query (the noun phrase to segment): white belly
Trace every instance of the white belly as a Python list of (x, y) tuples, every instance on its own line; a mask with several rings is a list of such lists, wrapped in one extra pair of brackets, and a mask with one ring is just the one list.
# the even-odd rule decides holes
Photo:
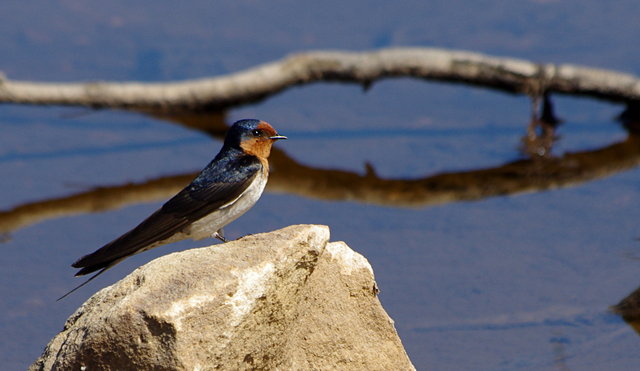
[(235, 201), (204, 217), (193, 223), (189, 229), (185, 231), (189, 238), (196, 240), (211, 237), (214, 233), (235, 220), (246, 212), (255, 204), (262, 194), (267, 182), (267, 176), (261, 170), (256, 179)]

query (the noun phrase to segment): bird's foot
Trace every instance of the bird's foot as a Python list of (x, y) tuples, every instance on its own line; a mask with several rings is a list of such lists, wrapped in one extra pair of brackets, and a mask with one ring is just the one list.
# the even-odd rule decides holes
[(227, 242), (226, 238), (224, 237), (224, 233), (223, 229), (221, 229), (217, 231), (213, 234), (213, 238), (214, 237), (222, 241), (223, 242)]

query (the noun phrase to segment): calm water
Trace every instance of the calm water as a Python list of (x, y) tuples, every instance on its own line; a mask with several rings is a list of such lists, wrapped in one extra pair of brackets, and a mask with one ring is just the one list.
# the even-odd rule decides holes
[[(275, 167), (274, 172), (282, 174), (253, 210), (225, 229), (229, 238), (305, 223), (329, 224), (333, 240), (343, 240), (370, 260), (381, 292), (380, 299), (395, 323), (406, 349), (418, 369), (451, 370), (625, 370), (638, 368), (638, 334), (608, 309), (640, 285), (640, 227), (640, 170), (632, 166), (588, 182), (579, 181), (560, 189), (411, 207), (365, 203), (362, 189), (351, 199), (328, 200), (287, 187), (288, 168)], [(0, 68), (9, 78), (44, 80), (115, 79), (165, 80), (228, 73), (305, 49), (335, 48), (357, 50), (396, 45), (416, 45), (461, 48), (540, 61), (581, 63), (639, 74), (639, 51), (628, 47), (640, 34), (635, 1), (619, 1), (616, 5), (577, 1), (482, 2), (408, 3), (403, 7), (367, 2), (327, 2), (311, 7), (290, 1), (267, 5), (252, 2), (224, 2), (216, 8), (203, 1), (175, 8), (171, 1), (136, 6), (120, 1), (88, 6), (81, 2), (39, 3), (42, 11), (33, 14), (33, 5), (7, 2), (0, 20)], [(365, 94), (357, 86), (321, 84), (293, 89), (262, 103), (229, 111), (226, 122), (253, 116), (270, 122), (291, 140), (276, 144), (281, 154), (325, 177), (337, 169), (361, 177), (369, 163), (380, 179), (412, 181), (437, 175), (495, 168), (522, 158), (517, 148), (530, 114), (527, 99), (482, 90), (402, 79), (380, 82)], [(220, 141), (180, 126), (133, 113), (0, 105), (0, 211), (26, 204), (80, 194), (99, 186), (110, 187), (199, 171), (219, 149)], [(75, 213), (30, 224), (9, 234), (0, 261), (0, 362), (7, 371), (25, 369), (62, 327), (67, 317), (89, 296), (157, 256), (207, 242), (182, 242), (130, 258), (62, 302), (54, 300), (79, 282), (68, 264), (129, 229), (161, 204), (159, 199), (99, 213)], [(625, 141), (627, 134), (611, 120), (622, 107), (562, 97), (555, 100), (559, 116), (565, 120), (554, 154), (582, 152), (606, 163), (595, 151)]]

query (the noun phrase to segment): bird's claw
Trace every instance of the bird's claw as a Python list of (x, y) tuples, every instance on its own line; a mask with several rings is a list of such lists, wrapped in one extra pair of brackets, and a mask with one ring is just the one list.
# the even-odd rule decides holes
[(223, 242), (227, 242), (226, 238), (224, 237), (224, 233), (222, 229), (221, 229), (217, 231), (213, 234), (213, 238), (214, 237), (222, 241)]

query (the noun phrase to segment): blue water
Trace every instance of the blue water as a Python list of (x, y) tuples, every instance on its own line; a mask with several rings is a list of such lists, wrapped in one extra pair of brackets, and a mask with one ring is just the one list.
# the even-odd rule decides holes
[[(225, 229), (230, 238), (303, 223), (329, 224), (333, 240), (343, 240), (368, 258), (374, 268), (383, 306), (391, 316), (412, 361), (418, 369), (453, 370), (635, 369), (639, 359), (637, 334), (608, 309), (640, 285), (639, 270), (640, 170), (634, 168), (602, 179), (557, 190), (416, 208), (381, 206), (353, 201), (328, 201), (267, 192), (253, 210)], [(360, 50), (403, 45), (449, 47), (547, 62), (577, 63), (640, 74), (640, 50), (632, 47), (640, 34), (639, 3), (629, 0), (616, 2), (535, 0), (520, 2), (327, 2), (308, 4), (297, 2), (168, 2), (109, 2), (88, 5), (81, 2), (4, 2), (0, 18), (0, 68), (8, 78), (53, 81), (136, 79), (158, 81), (223, 74), (254, 66), (301, 50), (330, 49)], [(522, 157), (517, 149), (530, 115), (528, 99), (464, 86), (401, 79), (378, 82), (365, 94), (358, 85), (320, 84), (292, 89), (259, 104), (229, 111), (228, 123), (245, 116), (266, 119), (291, 140), (276, 145), (299, 163), (322, 169), (340, 169), (363, 174), (369, 162), (382, 179), (414, 179), (440, 173), (496, 167)], [(117, 185), (200, 170), (222, 145), (202, 133), (133, 113), (0, 105), (0, 211), (26, 203), (71, 195), (98, 186)], [(0, 274), (0, 360), (3, 370), (24, 370), (62, 327), (67, 317), (90, 295), (157, 256), (207, 242), (182, 242), (132, 257), (62, 302), (54, 300), (78, 282), (68, 264), (132, 227), (161, 203), (133, 205), (108, 212), (50, 219), (13, 232), (1, 247)], [(622, 107), (588, 100), (562, 97), (555, 100), (559, 116), (565, 120), (555, 154), (601, 148), (627, 136), (612, 120)]]

